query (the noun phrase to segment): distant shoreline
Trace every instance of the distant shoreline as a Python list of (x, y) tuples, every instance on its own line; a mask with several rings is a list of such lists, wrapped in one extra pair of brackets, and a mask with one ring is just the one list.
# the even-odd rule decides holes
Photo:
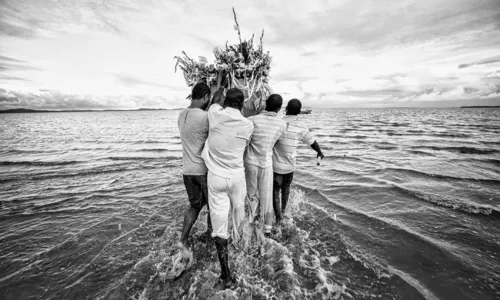
[[(0, 114), (5, 113), (51, 113), (74, 112), (114, 112), (137, 111), (172, 111), (181, 110), (184, 108), (175, 108), (171, 109), (161, 108), (151, 108), (129, 109), (104, 109), (100, 110), (94, 109), (86, 109), (64, 110), (41, 110), (33, 109), (17, 108), (19, 109), (14, 109), (0, 110)], [(383, 109), (406, 108), (500, 108), (500, 106), (462, 106), (458, 107), (453, 107), (350, 107), (352, 108), (346, 107), (337, 107), (315, 108), (316, 109)]]
[(460, 108), (500, 108), (500, 106), (460, 106)]
[(64, 112), (112, 112), (133, 111), (153, 111), (174, 110), (179, 110), (182, 108), (170, 109), (161, 109), (163, 108), (155, 109), (144, 108), (136, 109), (124, 109), (122, 110), (118, 109), (114, 109), (92, 110), (91, 109), (85, 110), (40, 110), (30, 109), (21, 108), (17, 109), (0, 110), (0, 113), (43, 113)]

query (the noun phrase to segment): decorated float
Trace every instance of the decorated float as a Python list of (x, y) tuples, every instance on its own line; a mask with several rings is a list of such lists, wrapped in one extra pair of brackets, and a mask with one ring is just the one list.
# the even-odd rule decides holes
[(234, 29), (238, 32), (239, 44), (231, 45), (226, 44), (223, 48), (217, 47), (213, 50), (214, 58), (214, 62), (210, 64), (206, 57), (199, 56), (197, 60), (191, 58), (183, 51), (183, 56), (175, 56), (176, 61), (175, 70), (181, 69), (187, 85), (191, 88), (198, 82), (205, 82), (210, 88), (213, 96), (216, 91), (224, 84), (224, 93), (231, 88), (239, 88), (244, 92), (245, 98), (244, 106), (242, 111), (243, 115), (247, 117), (256, 114), (265, 108), (265, 101), (272, 91), (268, 84), (271, 61), (271, 57), (268, 51), (264, 51), (263, 46), (264, 29), (256, 46), (254, 42), (254, 34), (250, 39), (246, 40), (242, 39), (240, 29), (234, 8), (233, 9), (234, 18), (235, 24)]

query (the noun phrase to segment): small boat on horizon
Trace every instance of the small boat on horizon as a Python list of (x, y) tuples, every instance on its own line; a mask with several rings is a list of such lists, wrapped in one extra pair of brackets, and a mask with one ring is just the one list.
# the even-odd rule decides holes
[(312, 110), (313, 109), (308, 108), (304, 108), (306, 109), (301, 110), (300, 114), (311, 114)]

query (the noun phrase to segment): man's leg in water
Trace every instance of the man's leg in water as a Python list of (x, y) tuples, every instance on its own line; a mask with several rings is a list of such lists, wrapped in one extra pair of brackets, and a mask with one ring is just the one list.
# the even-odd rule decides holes
[(224, 289), (231, 280), (228, 261), (228, 216), (230, 208), (230, 199), (228, 193), (230, 180), (216, 175), (210, 172), (208, 174), (208, 190), (210, 210), (213, 231), (212, 235), (214, 240), (221, 268), (221, 274), (219, 278)]
[(280, 191), (282, 187), (282, 183), (283, 177), (282, 175), (277, 173), (273, 173), (273, 208), (277, 223), (279, 223), (280, 222), (282, 218), (280, 198)]
[(282, 198), (281, 213), (284, 214), (289, 199), (290, 189), (291, 184), (293, 179), (293, 172), (291, 172), (291, 173), (283, 175), (282, 176)]
[(273, 215), (273, 171), (272, 166), (265, 168), (259, 168), (258, 181), (258, 186), (260, 200), (261, 214), (263, 216), (264, 228), (264, 234), (269, 235), (272, 229)]
[(206, 175), (200, 179), (202, 179), (202, 180), (201, 184), (203, 196), (203, 204), (204, 202), (207, 206), (208, 213), (207, 216), (207, 230), (205, 234), (206, 236), (206, 238), (211, 237), (212, 231), (212, 227), (210, 215), (210, 208), (208, 202), (208, 192), (207, 179), (207, 175)]
[(260, 207), (260, 203), (258, 191), (258, 167), (253, 165), (245, 164), (245, 171), (246, 189), (248, 202), (250, 209), (250, 222), (253, 222), (259, 215)]
[(182, 256), (185, 257), (189, 257), (190, 253), (188, 242), (188, 238), (191, 230), (198, 217), (200, 211), (204, 203), (202, 187), (199, 180), (198, 176), (183, 175), (183, 179), (188, 196), (190, 204), (189, 208), (186, 212), (184, 216), (184, 221), (181, 236), (180, 243), (177, 243)]
[(241, 223), (242, 223), (245, 217), (244, 203), (247, 193), (245, 177), (237, 179), (230, 179), (230, 183), (229, 196), (232, 206), (232, 211), (234, 226), (233, 230), (238, 234), (240, 233), (239, 231)]

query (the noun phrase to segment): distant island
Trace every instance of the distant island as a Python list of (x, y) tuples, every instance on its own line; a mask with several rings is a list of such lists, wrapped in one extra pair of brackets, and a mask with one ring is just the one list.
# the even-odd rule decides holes
[(117, 111), (115, 112), (126, 111), (149, 111), (170, 110), (180, 110), (180, 108), (178, 109), (172, 109), (154, 108), (150, 108), (128, 109), (122, 109), (124, 110), (117, 109), (113, 109), (93, 110), (89, 109), (85, 110), (37, 110), (33, 109), (17, 108), (18, 109), (14, 109), (0, 110), (0, 113), (38, 113), (59, 112), (110, 112)]
[(500, 108), (500, 106), (460, 106), (460, 108)]

